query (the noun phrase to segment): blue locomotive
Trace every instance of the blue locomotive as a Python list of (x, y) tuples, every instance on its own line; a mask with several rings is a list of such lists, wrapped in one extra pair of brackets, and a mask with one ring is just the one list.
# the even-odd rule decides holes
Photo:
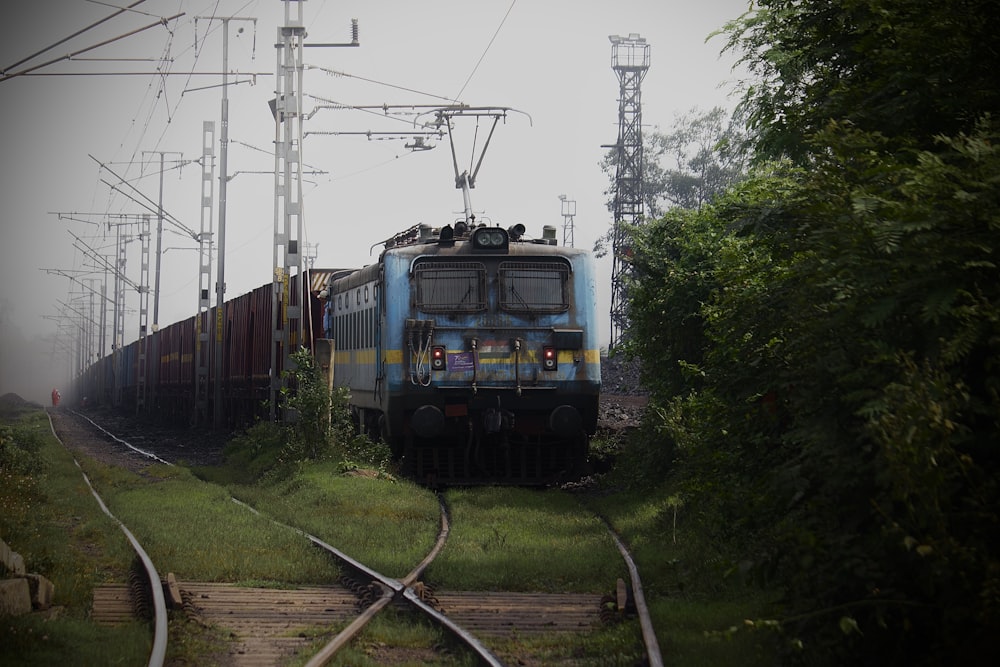
[(596, 429), (601, 376), (596, 320), (596, 288), (592, 257), (584, 250), (556, 246), (555, 227), (545, 227), (542, 238), (528, 239), (522, 225), (505, 228), (459, 222), (436, 229), (421, 224), (386, 241), (378, 262), (331, 281), (326, 292), (334, 345), (334, 385), (350, 389), (350, 407), (358, 428), (386, 441), (414, 478), (454, 484), (491, 482), (542, 484), (577, 477), (585, 471), (589, 437)]

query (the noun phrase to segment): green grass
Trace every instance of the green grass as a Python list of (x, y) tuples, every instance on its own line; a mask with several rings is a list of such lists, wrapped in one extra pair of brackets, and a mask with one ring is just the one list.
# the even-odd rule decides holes
[(774, 665), (777, 636), (767, 620), (775, 618), (780, 591), (762, 589), (741, 577), (739, 565), (740, 557), (725, 544), (713, 542), (708, 535), (715, 533), (699, 523), (699, 517), (686, 512), (681, 499), (666, 485), (658, 489), (639, 492), (620, 492), (587, 498), (587, 505), (608, 518), (630, 550), (637, 564), (646, 599), (665, 664), (687, 667), (715, 667), (721, 665)]
[(440, 528), (439, 505), (433, 493), (409, 482), (382, 478), (342, 474), (335, 464), (328, 462), (302, 464), (295, 478), (269, 481), (247, 486), (231, 486), (234, 495), (283, 522), (315, 535), (355, 559), (390, 577), (401, 578), (411, 571), (432, 548)]
[(0, 624), (0, 667), (50, 667), (55, 664), (64, 667), (91, 667), (95, 665), (144, 665), (148, 663), (152, 642), (152, 636), (148, 625), (138, 621), (114, 627), (98, 626), (67, 609), (66, 616), (48, 619), (38, 613), (5, 619)]
[[(53, 610), (4, 619), (0, 624), (0, 665), (36, 666), (61, 665), (141, 665), (147, 663), (152, 637), (149, 626), (138, 622), (118, 627), (101, 627), (88, 620), (94, 587), (106, 582), (125, 582), (134, 555), (119, 527), (101, 511), (68, 451), (53, 438), (45, 414), (37, 410), (9, 423), (0, 448), (0, 534), (10, 547), (24, 557), (27, 571), (45, 576), (54, 583)], [(31, 465), (23, 466), (14, 450), (30, 453)]]
[(645, 657), (642, 647), (641, 633), (636, 623), (622, 623), (595, 630), (586, 634), (547, 634), (505, 638), (490, 638), (486, 643), (494, 654), (505, 664), (563, 665), (577, 667), (630, 667), (645, 664)]
[(340, 575), (330, 559), (297, 533), (281, 526), (233, 502), (225, 489), (199, 480), (184, 468), (159, 464), (147, 468), (142, 476), (96, 466), (94, 472), (106, 503), (114, 514), (128, 526), (150, 556), (162, 576), (171, 571), (181, 580), (240, 582), (278, 581), (285, 584), (332, 583)]
[[(508, 487), (453, 489), (445, 494), (454, 521), (448, 545), (423, 578), (438, 590), (483, 590), (611, 592), (618, 577), (627, 578), (627, 570), (603, 525), (587, 508), (606, 516), (634, 551), (665, 663), (684, 667), (775, 664), (776, 634), (763, 619), (776, 618), (778, 591), (762, 589), (740, 577), (740, 555), (718, 539), (720, 533), (682, 504), (669, 486), (634, 493), (610, 485), (599, 494), (584, 496)], [(211, 580), (280, 587), (335, 581), (338, 573), (331, 560), (297, 534), (230, 501), (230, 492), (278, 520), (312, 533), (388, 576), (403, 577), (430, 550), (440, 526), (435, 494), (404, 480), (344, 474), (343, 467), (331, 461), (300, 463), (251, 484), (225, 467), (198, 474), (228, 481), (228, 488), (205, 482), (183, 467), (151, 466), (138, 475), (90, 461), (80, 461), (114, 514), (128, 525), (152, 557), (162, 575), (173, 571), (180, 580)], [(125, 582), (133, 552), (116, 524), (101, 512), (68, 453), (51, 436), (45, 416), (36, 412), (15, 423), (0, 448), (0, 535), (27, 559), (28, 569), (54, 580), (61, 613), (52, 618), (36, 614), (0, 622), (0, 665), (145, 664), (152, 637), (148, 625), (139, 622), (113, 628), (96, 626), (87, 619), (94, 587), (105, 582)], [(506, 664), (631, 665), (642, 660), (638, 622), (629, 620), (583, 635), (558, 634), (490, 639), (485, 642)], [(395, 609), (360, 636), (336, 664), (378, 665), (391, 644), (399, 664), (469, 664), (461, 650), (437, 654), (450, 640), (412, 616)], [(175, 615), (170, 622), (169, 658), (181, 664), (218, 664), (224, 659), (226, 637)], [(333, 629), (317, 627), (317, 648)]]
[(453, 522), (447, 546), (427, 570), (426, 579), (442, 590), (494, 590), (582, 592), (600, 593), (614, 589), (615, 581), (626, 571), (604, 526), (595, 516), (584, 511), (573, 497), (560, 491), (542, 491), (510, 487), (484, 487), (451, 490), (446, 495)]

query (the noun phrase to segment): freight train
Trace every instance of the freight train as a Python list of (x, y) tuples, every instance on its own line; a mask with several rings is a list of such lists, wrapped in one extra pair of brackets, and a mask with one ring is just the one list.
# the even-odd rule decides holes
[[(77, 399), (92, 405), (108, 405), (133, 413), (146, 413), (165, 423), (219, 426), (235, 429), (269, 417), (270, 409), (273, 326), (273, 283), (268, 283), (223, 303), (221, 311), (216, 307), (170, 325), (115, 350), (87, 368), (75, 381), (74, 392)], [(301, 341), (296, 330), (290, 331), (289, 344), (295, 349), (302, 347), (312, 350), (316, 339), (322, 336), (322, 302), (317, 294), (338, 270), (319, 270), (291, 276), (288, 306), (299, 307), (304, 314)], [(212, 322), (222, 324), (220, 329), (212, 328)], [(223, 416), (219, 423), (214, 419), (217, 414)]]
[[(600, 362), (596, 322), (596, 285), (590, 253), (556, 244), (554, 227), (546, 227), (541, 238), (528, 238), (522, 225), (505, 228), (460, 222), (438, 228), (420, 225), (386, 240), (377, 262), (360, 269), (318, 269), (292, 277), (291, 305), (302, 305), (304, 336), (290, 344), (313, 349), (321, 337), (332, 340), (334, 386), (348, 388), (351, 413), (359, 430), (387, 442), (408, 473), (419, 479), (456, 483), (502, 482), (540, 484), (580, 475), (585, 470), (589, 436), (595, 432), (600, 388)], [(130, 411), (148, 412), (165, 422), (210, 424), (219, 399), (226, 426), (234, 429), (268, 417), (273, 286), (269, 283), (224, 303), (222, 313), (222, 385), (216, 393), (214, 370), (203, 376), (197, 367), (215, 368), (215, 344), (205, 335), (217, 309), (185, 319), (124, 347), (88, 368), (77, 380), (76, 394), (91, 402), (113, 404)]]
[[(585, 472), (589, 438), (596, 431), (601, 380), (594, 266), (589, 252), (557, 245), (554, 227), (544, 226), (541, 237), (530, 237), (521, 223), (506, 228), (477, 223), (469, 198), (483, 155), (472, 173), (459, 171), (450, 123), (457, 117), (492, 118), (494, 129), (510, 108), (455, 106), (435, 110), (435, 126), (449, 128), (456, 187), (463, 191), (465, 217), (443, 226), (418, 225), (385, 240), (378, 261), (359, 269), (310, 270), (291, 277), (277, 306), (299, 314), (295, 326), (282, 337), (292, 349), (332, 350), (333, 385), (348, 390), (351, 413), (358, 430), (385, 441), (408, 473), (418, 479), (449, 483), (506, 483), (541, 484), (576, 477)], [(82, 373), (76, 395), (152, 413), (163, 419), (239, 427), (275, 416), (273, 377), (275, 287), (270, 282), (246, 294), (159, 331), (107, 356)]]

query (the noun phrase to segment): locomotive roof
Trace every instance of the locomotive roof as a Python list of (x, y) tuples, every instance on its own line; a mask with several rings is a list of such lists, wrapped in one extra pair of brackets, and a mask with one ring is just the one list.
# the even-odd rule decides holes
[(569, 259), (589, 254), (587, 250), (557, 245), (554, 238), (542, 239), (524, 238), (523, 228), (503, 230), (506, 241), (502, 249), (490, 250), (475, 247), (472, 238), (475, 231), (484, 229), (499, 230), (503, 228), (479, 225), (455, 234), (450, 227), (434, 229), (424, 225), (413, 227), (383, 242), (386, 246), (380, 255), (378, 262), (348, 273), (331, 273), (328, 277), (338, 291), (352, 288), (376, 279), (380, 268), (387, 255), (406, 257), (411, 261), (421, 257), (483, 258), (488, 257), (561, 257)]
[(453, 244), (443, 244), (435, 239), (434, 241), (386, 249), (382, 255), (397, 254), (415, 258), (419, 256), (466, 256), (470, 257), (493, 256), (560, 256), (564, 257), (587, 254), (587, 250), (544, 243), (538, 243), (530, 241), (511, 241), (507, 249), (502, 252), (485, 253), (480, 251), (474, 251), (471, 241), (467, 239), (456, 239)]
[(506, 228), (484, 224), (467, 224), (461, 221), (451, 225), (435, 228), (425, 224), (416, 225), (380, 243), (385, 246), (382, 256), (388, 253), (396, 253), (408, 255), (461, 255), (473, 253), (480, 254), (488, 251), (478, 247), (473, 251), (473, 236), (478, 232), (485, 230), (500, 230), (505, 237), (503, 254), (514, 255), (577, 255), (586, 251), (558, 245), (555, 238), (555, 226), (543, 226), (543, 238), (532, 238), (527, 236), (525, 227), (519, 224)]

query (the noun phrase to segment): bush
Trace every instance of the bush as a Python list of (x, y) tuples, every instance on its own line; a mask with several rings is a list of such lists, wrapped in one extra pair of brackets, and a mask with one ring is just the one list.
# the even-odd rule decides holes
[(338, 461), (345, 470), (371, 466), (383, 472), (390, 466), (391, 455), (385, 443), (374, 442), (365, 435), (356, 433), (349, 409), (349, 392), (341, 387), (331, 392), (310, 352), (304, 349), (292, 355), (297, 368), (287, 372), (288, 386), (283, 392), (288, 422), (282, 423), (258, 422), (230, 441), (225, 450), (227, 464), (236, 483), (247, 484), (265, 478), (284, 479), (293, 474), (302, 462), (326, 460)]

